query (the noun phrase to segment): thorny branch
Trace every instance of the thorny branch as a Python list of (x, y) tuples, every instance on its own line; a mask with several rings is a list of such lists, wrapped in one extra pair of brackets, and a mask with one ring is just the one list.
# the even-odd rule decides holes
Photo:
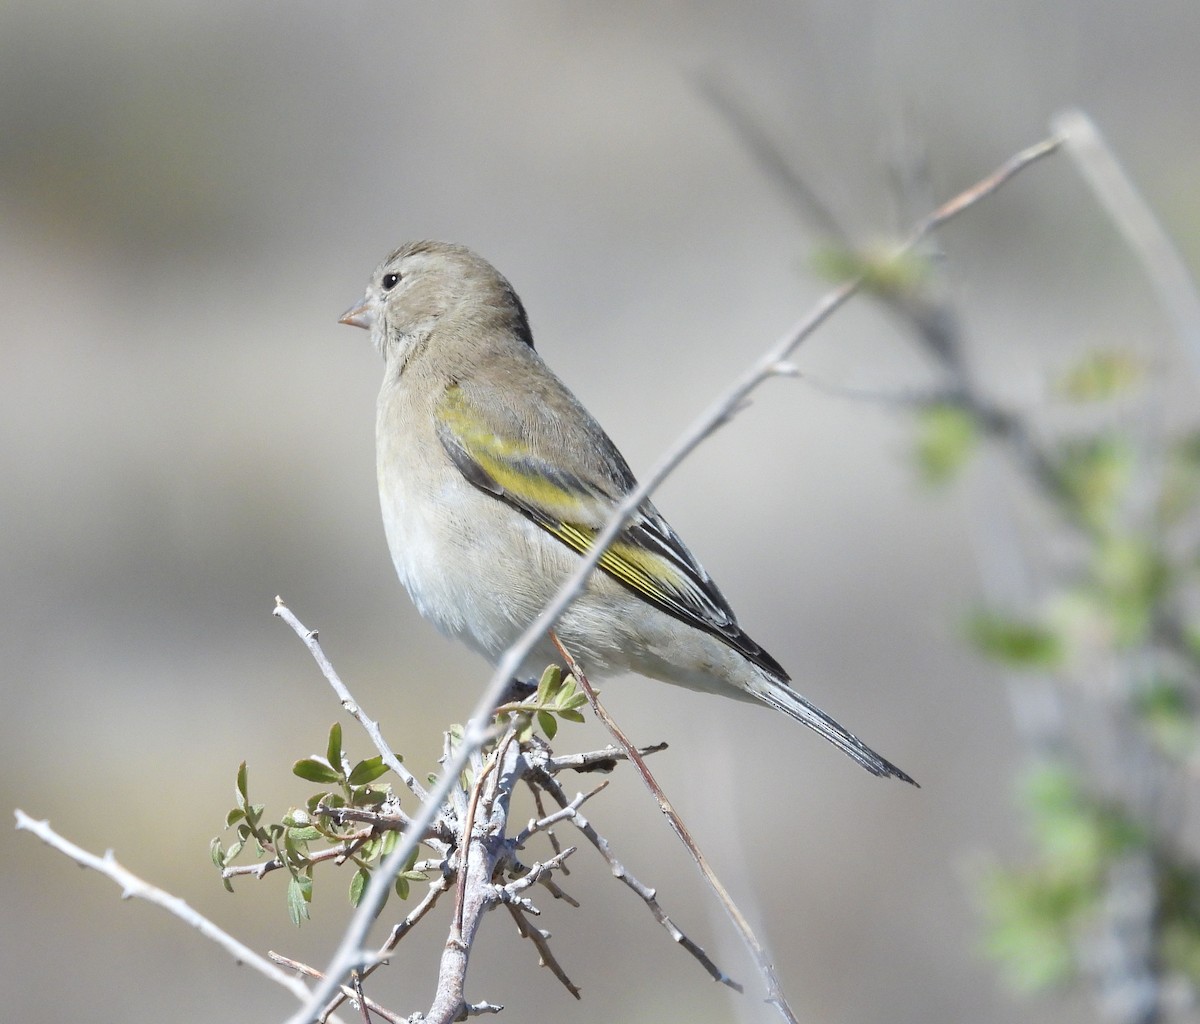
[(87, 851), (59, 835), (47, 821), (37, 821), (18, 808), (15, 812), (17, 830), (30, 831), (44, 842), (82, 866), (90, 868), (104, 875), (121, 887), (123, 898), (138, 898), (159, 906), (222, 947), (239, 963), (245, 964), (291, 992), (301, 1001), (309, 998), (310, 990), (300, 981), (281, 970), (274, 964), (233, 937), (181, 899), (141, 879), (119, 863), (110, 849), (101, 857)]

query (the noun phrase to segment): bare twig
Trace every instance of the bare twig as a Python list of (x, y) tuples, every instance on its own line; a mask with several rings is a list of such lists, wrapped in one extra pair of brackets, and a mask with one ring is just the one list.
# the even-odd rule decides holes
[(335, 691), (345, 710), (360, 723), (387, 765), (416, 797), (423, 802), (428, 799), (428, 794), (412, 774), (406, 769), (387, 743), (376, 721), (369, 717), (345, 686), (320, 645), (318, 630), (307, 630), (284, 603), (281, 597), (277, 596), (273, 614), (289, 625), (307, 647), (327, 680)]
[[(340, 988), (342, 996), (355, 1002), (360, 1008), (367, 1009), (393, 1024), (405, 1024), (408, 1019), (387, 1009), (368, 997), (362, 992), (360, 975), (356, 973), (353, 976), (354, 986), (342, 985)], [(295, 972), (317, 980), (323, 977), (320, 971), (304, 963), (270, 950), (268, 955), (272, 961)], [(366, 1024), (370, 1024), (368, 1017)]]
[[(607, 841), (584, 816), (576, 810), (571, 814), (572, 823), (595, 848), (607, 862), (613, 875), (641, 898), (656, 920), (667, 932), (673, 941), (693, 956), (713, 979), (739, 992), (743, 992), (743, 986), (723, 972), (708, 956), (703, 949), (686, 935), (661, 908), (656, 898), (656, 890), (645, 885), (629, 872), (613, 853)], [(560, 806), (566, 808), (571, 804), (558, 781), (553, 776), (541, 771), (537, 777), (538, 785), (545, 789)]]
[[(549, 814), (545, 814), (539, 819), (530, 821), (524, 830), (515, 837), (514, 844), (517, 848), (521, 848), (531, 836), (541, 831), (547, 831), (555, 824), (563, 820), (574, 818), (578, 809), (582, 804), (596, 795), (608, 786), (608, 780), (606, 780), (586, 794), (580, 793), (566, 806)], [(534, 787), (535, 798), (539, 796), (538, 790)], [(556, 847), (555, 852), (559, 852)]]
[[(602, 750), (548, 758), (543, 767), (552, 774), (567, 769), (583, 772), (600, 771), (611, 771), (617, 761), (626, 760), (627, 754), (613, 745)], [(639, 752), (643, 757), (669, 749), (666, 741), (656, 744), (639, 748)]]
[(525, 874), (506, 885), (498, 887), (498, 899), (502, 902), (508, 902), (533, 885), (544, 880), (552, 871), (560, 868), (564, 860), (576, 851), (577, 847), (568, 847), (544, 862), (537, 862), (528, 868)]
[(502, 1012), (504, 1008), (503, 1005), (493, 1004), (484, 1001), (479, 1003), (467, 1004), (464, 1007), (464, 1013), (468, 1016), (475, 1016), (485, 1014), (496, 1014)]
[[(494, 769), (503, 752), (498, 750), (495, 758), (489, 759), (484, 767), (477, 774), (472, 785), (466, 814), (463, 821), (458, 854), (458, 882), (451, 934), (449, 942), (461, 941), (463, 919), (466, 896), (466, 888), (469, 871), (468, 859), (474, 845), (471, 841), (473, 837), (476, 813), (485, 782)], [(510, 728), (505, 740), (510, 743), (515, 737), (515, 728)]]
[(311, 993), (308, 987), (232, 936), (181, 899), (145, 881), (121, 865), (109, 850), (102, 857), (91, 853), (66, 839), (56, 832), (47, 821), (33, 819), (20, 809), (15, 809), (16, 829), (30, 831), (44, 842), (84, 867), (90, 868), (106, 876), (120, 886), (123, 898), (137, 898), (159, 906), (226, 950), (236, 962), (245, 964), (286, 989), (303, 1002), (309, 1000)]
[[(545, 819), (547, 815), (542, 799), (542, 792), (531, 780), (527, 780), (540, 819)], [(555, 853), (559, 852), (562, 848), (551, 825), (546, 830), (547, 839)], [(522, 845), (520, 839), (514, 844), (518, 849)], [(563, 867), (563, 874), (569, 874), (569, 868)]]
[(450, 876), (443, 875), (432, 882), (425, 896), (403, 920), (393, 927), (386, 942), (382, 945), (377, 955), (377, 964), (383, 960), (427, 913), (432, 909), (440, 895), (448, 889), (450, 884)]
[(574, 998), (578, 1000), (582, 997), (580, 991), (569, 978), (550, 949), (548, 942), (549, 934), (527, 920), (521, 907), (511, 904), (505, 904), (514, 920), (521, 936), (530, 940), (538, 951), (540, 965), (547, 967)]

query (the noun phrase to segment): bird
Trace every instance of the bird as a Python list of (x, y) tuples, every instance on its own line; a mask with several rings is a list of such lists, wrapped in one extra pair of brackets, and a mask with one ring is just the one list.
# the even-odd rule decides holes
[[(610, 437), (536, 352), (527, 312), (511, 283), (487, 261), (463, 245), (416, 240), (393, 251), (375, 268), (362, 299), (339, 316), (340, 323), (368, 330), (385, 366), (376, 412), (377, 479), (386, 539), (398, 575), (420, 614), (494, 664), (554, 596), (623, 497), (637, 486), (633, 473)], [(783, 667), (743, 630), (717, 584), (650, 500), (644, 500), (603, 556), (585, 586), (554, 627), (562, 643), (594, 678), (631, 673), (777, 709), (816, 732), (875, 775), (917, 783), (798, 692)], [(548, 637), (532, 650), (518, 677), (535, 680), (546, 665), (560, 660)]]

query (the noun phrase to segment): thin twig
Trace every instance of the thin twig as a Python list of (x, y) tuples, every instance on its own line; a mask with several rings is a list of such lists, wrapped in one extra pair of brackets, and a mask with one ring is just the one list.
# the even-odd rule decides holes
[(517, 897), (522, 892), (541, 881), (555, 870), (559, 869), (566, 858), (576, 852), (577, 847), (568, 847), (544, 862), (536, 862), (520, 877), (505, 885), (496, 887), (497, 897), (500, 902), (509, 902)]
[[(342, 995), (357, 1003), (361, 1008), (368, 1009), (393, 1024), (406, 1024), (407, 1018), (387, 1009), (365, 995), (361, 988), (361, 975), (354, 974), (354, 987), (346, 985), (340, 986)], [(314, 979), (322, 979), (322, 973), (309, 965), (270, 950), (267, 955), (277, 964)]]
[[(543, 765), (552, 775), (566, 769), (582, 772), (603, 771), (611, 771), (617, 761), (627, 760), (627, 754), (613, 745), (602, 750), (548, 758)], [(656, 744), (639, 748), (639, 753), (644, 757), (669, 749), (665, 741)]]
[[(593, 846), (607, 862), (614, 877), (631, 889), (645, 904), (659, 924), (665, 929), (672, 940), (696, 959), (711, 978), (741, 993), (744, 987), (720, 969), (708, 956), (702, 948), (685, 934), (662, 909), (656, 898), (656, 890), (645, 885), (627, 870), (622, 862), (615, 857), (607, 841), (583, 815), (576, 811), (571, 816), (572, 823)], [(538, 784), (547, 791), (564, 808), (570, 803), (557, 779), (543, 772), (538, 774)]]
[(548, 968), (573, 997), (577, 1000), (581, 999), (580, 991), (569, 978), (550, 949), (548, 942), (549, 935), (526, 919), (522, 908), (513, 904), (505, 904), (516, 924), (521, 936), (530, 940), (539, 953), (539, 964)]
[[(547, 815), (542, 799), (542, 792), (528, 777), (526, 781), (532, 794), (537, 811), (540, 819), (545, 819)], [(552, 827), (547, 827), (546, 836), (554, 853), (561, 851), (561, 846)], [(522, 842), (519, 837), (514, 844), (515, 848), (520, 848)], [(569, 874), (569, 869), (564, 868), (564, 874)]]
[(404, 783), (409, 790), (422, 802), (428, 799), (428, 792), (405, 767), (387, 743), (376, 721), (368, 717), (343, 682), (320, 646), (318, 630), (308, 630), (284, 603), (281, 597), (277, 596), (273, 615), (287, 623), (300, 638), (305, 645), (339, 698), (344, 709), (359, 722), (382, 757), (384, 762)]
[[(450, 941), (460, 941), (461, 937), (470, 852), (473, 845), (471, 841), (474, 831), (475, 816), (485, 781), (495, 768), (500, 754), (499, 750), (495, 758), (489, 759), (486, 764), (477, 774), (471, 789), (467, 812), (464, 818), (459, 844), (457, 873), (458, 881)], [(510, 736), (515, 735), (515, 731), (510, 731)]]
[(122, 898), (138, 898), (162, 908), (226, 950), (239, 963), (245, 964), (286, 989), (304, 1004), (311, 998), (311, 992), (308, 987), (232, 936), (181, 899), (135, 875), (117, 861), (110, 849), (102, 857), (91, 853), (59, 835), (47, 821), (34, 819), (21, 810), (15, 809), (16, 829), (30, 831), (45, 843), (84, 867), (91, 868), (115, 882), (122, 889)]
[[(567, 805), (549, 814), (545, 814), (539, 819), (530, 821), (524, 830), (514, 838), (514, 846), (519, 849), (537, 832), (548, 831), (552, 826), (560, 821), (573, 818), (581, 805), (596, 795), (608, 786), (609, 782), (605, 780), (586, 794), (580, 793)], [(532, 788), (536, 799), (539, 794), (537, 788)], [(556, 847), (555, 852), (559, 852)]]
[(377, 954), (377, 967), (398, 944), (433, 907), (441, 894), (448, 890), (450, 883), (450, 876), (443, 875), (433, 881), (424, 897), (404, 919), (392, 928), (388, 938), (380, 948)]
[[(342, 860), (362, 847), (372, 836), (374, 830), (366, 830), (349, 838), (337, 846), (307, 854), (306, 858), (309, 862), (318, 863), (330, 860), (338, 861)], [(221, 877), (225, 879), (249, 875), (261, 879), (271, 872), (282, 868), (284, 864), (281, 858), (277, 856), (271, 860), (252, 864), (228, 866), (222, 868)]]
[(483, 914), (496, 905), (496, 891), (492, 881), (498, 863), (506, 848), (504, 829), (508, 814), (511, 789), (519, 779), (518, 766), (521, 759), (520, 744), (515, 742), (516, 725), (512, 722), (505, 737), (491, 755), (489, 763), (495, 766), (487, 772), (480, 771), (480, 785), (472, 788), (480, 794), (477, 805), (480, 822), (468, 832), (465, 825), (459, 843), (470, 851), (460, 859), (459, 878), (461, 896), (441, 958), (435, 995), (425, 1019), (428, 1024), (446, 1024), (457, 1019), (465, 1005), (464, 993), (468, 960)]
[[(351, 969), (361, 966), (368, 954), (363, 943), (396, 875), (423, 833), (435, 819), (470, 756), (489, 739), (491, 710), (498, 704), (534, 647), (539, 643), (584, 586), (602, 556), (636, 510), (665, 478), (698, 446), (743, 407), (748, 395), (769, 378), (785, 374), (788, 356), (864, 285), (865, 274), (834, 288), (739, 377), (680, 437), (645, 478), (618, 503), (606, 524), (550, 602), (500, 659), (466, 726), (459, 747), (448, 760), (413, 821), (412, 834), (405, 834), (372, 877), (333, 955), (324, 980), (317, 986), (308, 1004), (290, 1018), (288, 1024), (309, 1024)], [(897, 248), (893, 258), (900, 258), (932, 231), (1000, 187), (1027, 166), (1059, 149), (1062, 140), (1055, 136), (1030, 147), (1006, 161), (996, 172), (947, 202), (917, 224), (906, 241)]]

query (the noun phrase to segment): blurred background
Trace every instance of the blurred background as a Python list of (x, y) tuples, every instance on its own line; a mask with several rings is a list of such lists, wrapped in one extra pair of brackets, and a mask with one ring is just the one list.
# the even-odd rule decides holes
[[(314, 919), (298, 932), (288, 923), (280, 877), (223, 891), (207, 850), (232, 802), (236, 764), (249, 760), (251, 794), (277, 816), (309, 792), (288, 766), (322, 747), (339, 707), (298, 640), (270, 614), (277, 593), (320, 635), (343, 677), (419, 775), (433, 768), (445, 724), (463, 719), (488, 675), (484, 666), (419, 620), (393, 575), (380, 526), (374, 480), (373, 403), (381, 366), (365, 334), (336, 324), (387, 250), (420, 236), (464, 242), (494, 261), (525, 299), (540, 350), (643, 472), (725, 384), (810, 307), (828, 286), (809, 268), (815, 236), (699, 86), (706, 79), (738, 99), (863, 243), (907, 223), (887, 182), (900, 132), (926, 146), (933, 192), (944, 199), (1048, 132), (1048, 118), (1068, 104), (1091, 112), (1192, 263), (1200, 264), (1197, 4), (871, 2), (438, 5), (394, 2), (8, 3), (0, 7), (0, 297), (7, 312), (0, 366), (0, 593), (4, 624), (1, 798), (180, 896), (248, 943), (323, 965), (347, 915), (344, 878), (318, 875)], [(961, 648), (957, 625), (980, 591), (969, 551), (969, 487), (933, 495), (915, 482), (909, 421), (884, 404), (839, 398), (838, 389), (898, 391), (928, 382), (931, 368), (894, 322), (860, 300), (797, 352), (801, 379), (774, 382), (663, 486), (656, 500), (726, 592), (744, 625), (819, 704), (922, 782), (922, 790), (878, 781), (782, 716), (632, 679), (608, 684), (605, 702), (636, 739), (671, 743), (655, 767), (716, 867), (769, 944), (801, 1020), (1001, 1023), (1092, 1019), (1084, 1000), (1014, 1001), (982, 955), (970, 884), (983, 861), (1023, 850), (1010, 790), (1019, 755), (998, 677)], [(499, 914), (485, 921), (467, 995), (507, 1005), (506, 1020), (774, 1020), (743, 952), (646, 794), (621, 774), (589, 815), (673, 918), (749, 988), (742, 999), (717, 990), (586, 848), (571, 863), (579, 911), (541, 899), (556, 954), (585, 997), (574, 1003)], [(0, 984), (12, 1020), (282, 1020), (292, 999), (156, 909), (131, 901), (27, 835), (0, 829)], [(1083, 347), (1162, 333), (1164, 325), (1139, 272), (1063, 157), (1038, 166), (944, 232), (950, 282), (979, 373), (1009, 401), (1039, 402), (1045, 376)], [(405, 1014), (428, 1006), (445, 917), (422, 927), (372, 994)], [(591, 724), (562, 731), (561, 750), (601, 745)], [(346, 725), (348, 748), (366, 757), (368, 742)]]

